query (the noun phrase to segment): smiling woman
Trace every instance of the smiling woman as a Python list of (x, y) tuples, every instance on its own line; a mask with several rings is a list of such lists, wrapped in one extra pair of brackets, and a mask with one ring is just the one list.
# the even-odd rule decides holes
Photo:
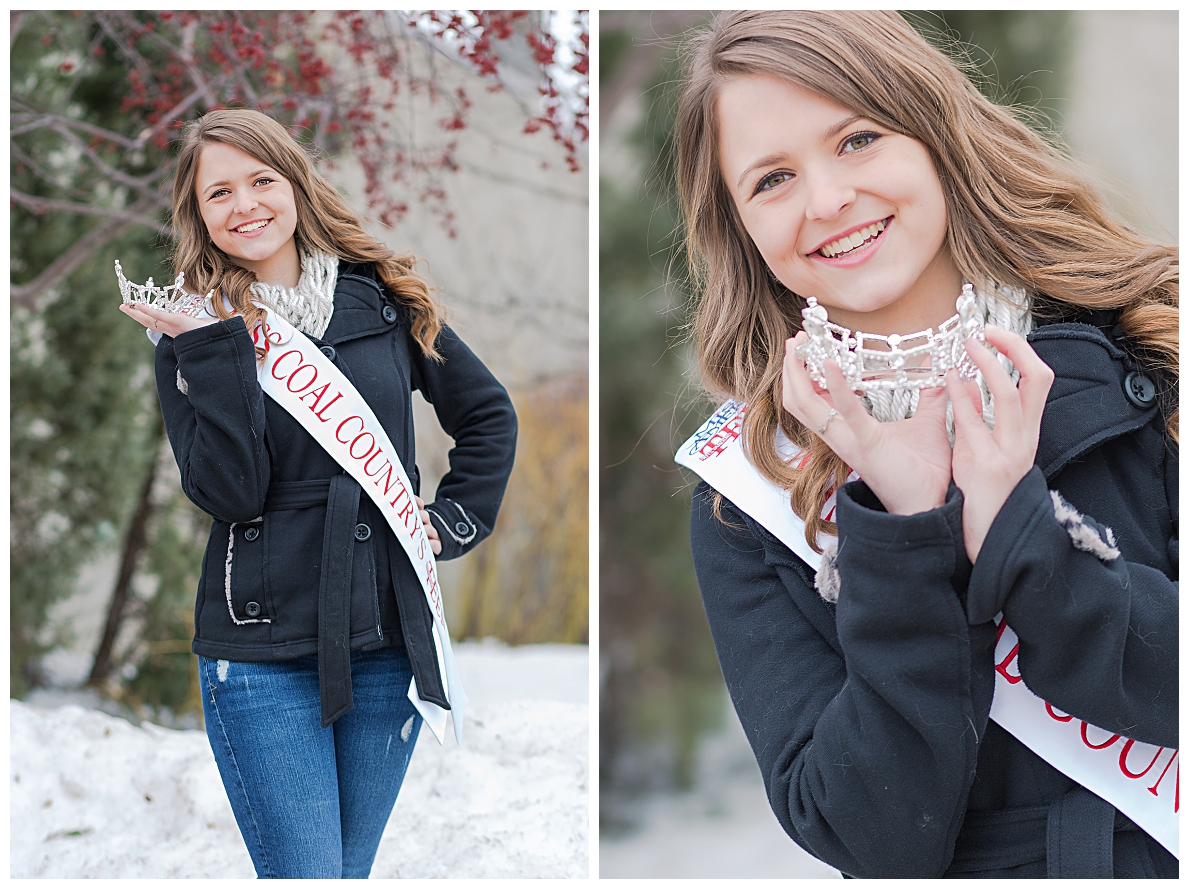
[(294, 237), (297, 221), (293, 187), (278, 172), (260, 165), (260, 161), (232, 145), (215, 143), (205, 147), (200, 157), (195, 184), (203, 220), (215, 246), (234, 258), (240, 266), (254, 272), (259, 280), (278, 283), (286, 287), (297, 287), (301, 268)]
[(952, 314), (962, 280), (946, 241), (946, 202), (927, 150), (921, 142), (858, 116), (840, 104), (793, 83), (768, 76), (746, 76), (728, 79), (719, 89), (717, 110), (720, 133), (719, 158), (725, 182), (734, 183), (731, 195), (740, 218), (772, 274), (792, 292), (816, 297), (836, 322), (855, 329), (861, 316), (864, 330), (884, 334), (935, 327)]
[[(441, 741), (449, 710), (460, 736), (466, 697), (454, 666), (434, 562), (466, 554), (491, 533), (512, 465), (517, 421), (506, 390), (446, 325), (431, 286), (414, 271), (415, 259), (396, 255), (364, 232), (359, 221), (284, 128), (258, 111), (213, 111), (184, 130), (174, 186), (175, 267), (191, 290), (211, 297), (198, 318), (138, 302), (121, 310), (153, 331), (158, 395), (185, 494), (213, 519), (197, 596), (192, 649), (198, 657), (206, 731), (240, 830), (259, 877), (367, 877), (425, 717)], [(412, 391), (421, 391), (455, 445), (433, 504), (421, 500), (415, 460)]]
[[(1178, 798), (1158, 781), (1144, 789), (1116, 752), (1084, 765), (1085, 752), (1121, 744), (1171, 764), (1177, 743), (1178, 457), (1177, 369), (1178, 271), (1176, 248), (1150, 242), (1113, 217), (1079, 172), (1009, 111), (983, 98), (961, 72), (895, 13), (835, 11), (726, 12), (690, 44), (677, 120), (677, 175), (698, 302), (692, 322), (703, 384), (728, 402), (680, 449), (678, 460), (704, 478), (694, 493), (691, 537), (695, 569), (724, 677), (782, 827), (807, 851), (850, 876), (1175, 877)], [(978, 370), (972, 381), (948, 371), (944, 387), (915, 388), (905, 380), (855, 393), (834, 359), (810, 375), (804, 345), (828, 330), (848, 371), (871, 333), (891, 350), (922, 330), (936, 368), (950, 345)]]

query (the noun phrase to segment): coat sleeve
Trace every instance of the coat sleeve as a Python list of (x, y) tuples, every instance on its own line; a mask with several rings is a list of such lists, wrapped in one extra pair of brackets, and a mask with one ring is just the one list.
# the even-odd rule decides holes
[(261, 515), (270, 477), (270, 464), (265, 442), (265, 398), (257, 379), (253, 344), (241, 318), (236, 317), (180, 334), (177, 338), (161, 337), (155, 352), (155, 375), (168, 437), (180, 471), (182, 489), (197, 507), (216, 518), (230, 522), (250, 521)]
[[(967, 605), (971, 624), (990, 620), (1000, 612), (1020, 640), (1018, 663), (1024, 682), (1034, 693), (1060, 709), (1101, 728), (1157, 746), (1178, 747), (1178, 584), (1157, 569), (1124, 558), (1107, 529), (1093, 518), (1081, 514), (1050, 492), (1041, 471), (1035, 467), (1016, 487), (991, 526), (971, 575)], [(1176, 552), (1175, 532), (1168, 551)]]
[(424, 356), (418, 344), (410, 338), (409, 350), (412, 357), (412, 384), (434, 408), (442, 428), (455, 442), (448, 455), (450, 468), (437, 487), (435, 501), (426, 505), (441, 538), (443, 549), (438, 561), (455, 558), (468, 552), (492, 532), (514, 461), (517, 435), (517, 418), (508, 393), (472, 351), (445, 325), (436, 344), (444, 360), (439, 363)]
[(833, 622), (814, 589), (806, 566), (725, 500), (720, 521), (711, 510), (712, 491), (703, 484), (695, 494), (691, 533), (695, 565), (712, 633), (731, 697), (758, 760), (772, 808), (787, 833), (811, 854), (854, 877), (938, 877), (951, 861), (989, 711), (993, 686), (990, 658), (982, 671), (972, 666), (972, 635), (984, 652), (994, 629), (968, 626), (961, 598), (969, 571), (961, 538), (961, 495), (954, 486), (942, 508), (910, 517), (888, 515), (861, 481), (840, 489), (837, 510), (840, 543), (837, 559), (841, 588)]

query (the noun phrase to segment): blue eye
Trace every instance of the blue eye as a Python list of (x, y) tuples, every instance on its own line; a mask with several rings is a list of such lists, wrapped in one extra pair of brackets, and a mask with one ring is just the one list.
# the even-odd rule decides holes
[(765, 190), (769, 190), (776, 187), (793, 178), (793, 174), (785, 171), (776, 171), (762, 178), (757, 184), (753, 194), (757, 194)]
[(860, 132), (852, 135), (845, 140), (843, 144), (843, 153), (853, 153), (867, 148), (880, 138), (880, 134), (872, 132)]

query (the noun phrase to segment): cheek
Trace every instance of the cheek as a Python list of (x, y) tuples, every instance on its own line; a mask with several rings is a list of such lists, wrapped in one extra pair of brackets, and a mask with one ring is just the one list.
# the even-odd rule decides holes
[(786, 263), (796, 254), (795, 247), (797, 236), (797, 229), (791, 213), (781, 211), (771, 207), (764, 207), (741, 218), (746, 232), (769, 266)]
[(945, 199), (939, 183), (934, 178), (933, 187), (926, 209), (928, 230), (938, 245), (945, 240), (947, 229), (947, 213)]
[(213, 239), (219, 228), (213, 214), (209, 208), (205, 207), (200, 207), (200, 214), (207, 234)]

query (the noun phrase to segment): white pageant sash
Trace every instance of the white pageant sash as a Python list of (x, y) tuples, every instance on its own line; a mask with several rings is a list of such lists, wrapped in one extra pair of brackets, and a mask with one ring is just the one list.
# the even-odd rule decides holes
[[(1178, 858), (1179, 751), (1139, 742), (1102, 730), (1052, 707), (1025, 687), (1015, 663), (1018, 655), (1018, 639), (1000, 617), (996, 620), (999, 634), (995, 652), (996, 685), (990, 717), (1048, 763), (1118, 809)], [(675, 462), (690, 469), (775, 536), (816, 571), (821, 559), (804, 538), (805, 523), (792, 511), (787, 492), (763, 477), (745, 457), (740, 435), (747, 405), (730, 399), (679, 448)], [(799, 452), (782, 449), (785, 459), (797, 459)]]
[(433, 620), (431, 629), (450, 711), (420, 698), (414, 678), (407, 695), (441, 744), (445, 736), (447, 713), (452, 715), (456, 740), (460, 744), (467, 700), (456, 666), (446, 624), (434, 557), (414, 499), (410, 480), (382, 425), (350, 381), (306, 336), (274, 312), (268, 312), (266, 320), (253, 331), (253, 342), (265, 349), (265, 359), (256, 366), (262, 390), (289, 413), (363, 489), (380, 510), (411, 561), (424, 592)]

